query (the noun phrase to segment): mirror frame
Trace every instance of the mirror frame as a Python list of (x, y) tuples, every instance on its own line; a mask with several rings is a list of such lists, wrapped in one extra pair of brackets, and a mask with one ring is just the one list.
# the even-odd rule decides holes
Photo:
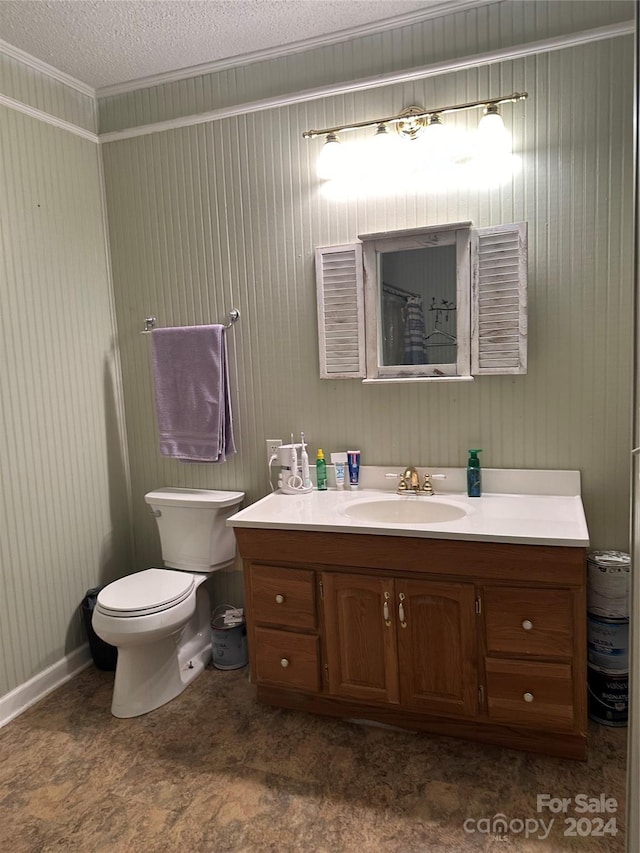
[[(379, 380), (455, 377), (470, 378), (471, 325), (470, 320), (471, 288), (471, 221), (406, 230), (358, 235), (363, 244), (367, 379)], [(456, 321), (457, 355), (456, 362), (448, 364), (407, 365), (382, 365), (381, 302), (381, 255), (390, 252), (407, 251), (455, 244), (456, 250)]]

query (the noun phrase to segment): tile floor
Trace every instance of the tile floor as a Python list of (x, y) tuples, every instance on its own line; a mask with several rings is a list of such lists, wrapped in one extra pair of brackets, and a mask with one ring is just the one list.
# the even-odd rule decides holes
[[(113, 674), (90, 668), (0, 730), (0, 850), (13, 853), (63, 851), (131, 853), (350, 853), (465, 853), (473, 851), (560, 853), (567, 851), (623, 851), (626, 730), (590, 724), (589, 761), (573, 762), (428, 735), (392, 731), (257, 705), (246, 670), (222, 671), (207, 669), (180, 697), (152, 714), (130, 720), (115, 720), (109, 712)], [(536, 795), (573, 798), (579, 794), (617, 798), (617, 834), (594, 835), (603, 827), (595, 814), (579, 815), (572, 801), (565, 816), (536, 812)], [(501, 813), (510, 823), (507, 833), (495, 834), (484, 822)], [(592, 834), (567, 836), (572, 827), (564, 818), (573, 818), (576, 831)]]

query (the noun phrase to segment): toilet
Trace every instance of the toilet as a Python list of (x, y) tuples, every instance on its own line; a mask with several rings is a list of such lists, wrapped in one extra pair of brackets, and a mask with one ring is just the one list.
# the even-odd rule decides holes
[(209, 595), (204, 582), (211, 573), (234, 565), (236, 543), (232, 528), (226, 526), (226, 519), (234, 513), (244, 497), (242, 492), (170, 488), (161, 488), (144, 495), (158, 524), (164, 568), (151, 568), (126, 576), (107, 585), (99, 593), (92, 617), (93, 628), (100, 638), (118, 649), (112, 705), (112, 715), (121, 718), (135, 717), (154, 710), (179, 695), (202, 671), (211, 659), (210, 606)]

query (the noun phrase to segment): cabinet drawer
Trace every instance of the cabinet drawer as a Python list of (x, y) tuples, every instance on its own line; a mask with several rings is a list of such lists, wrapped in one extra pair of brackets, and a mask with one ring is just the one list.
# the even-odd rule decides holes
[(506, 653), (510, 655), (534, 655), (566, 658), (572, 655), (573, 626), (572, 619), (572, 593), (566, 589), (542, 589), (494, 586), (484, 588), (484, 601), (487, 653)]
[(257, 683), (268, 683), (317, 693), (320, 689), (319, 666), (319, 642), (317, 637), (286, 631), (280, 631), (263, 628), (255, 628), (255, 647), (254, 652)]
[(310, 570), (258, 565), (251, 565), (251, 604), (253, 620), (257, 623), (268, 623), (284, 627), (307, 629), (316, 629), (314, 572)]
[(567, 664), (486, 659), (488, 717), (496, 723), (514, 723), (558, 730), (573, 729), (574, 719), (571, 666)]

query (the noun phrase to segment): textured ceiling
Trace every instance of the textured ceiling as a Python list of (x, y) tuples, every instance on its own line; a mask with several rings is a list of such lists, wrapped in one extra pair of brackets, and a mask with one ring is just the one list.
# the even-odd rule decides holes
[(0, 0), (0, 36), (2, 40), (94, 88), (120, 84), (154, 75), (285, 46), (367, 26), (388, 19), (405, 17), (417, 11), (460, 4), (462, 0)]

